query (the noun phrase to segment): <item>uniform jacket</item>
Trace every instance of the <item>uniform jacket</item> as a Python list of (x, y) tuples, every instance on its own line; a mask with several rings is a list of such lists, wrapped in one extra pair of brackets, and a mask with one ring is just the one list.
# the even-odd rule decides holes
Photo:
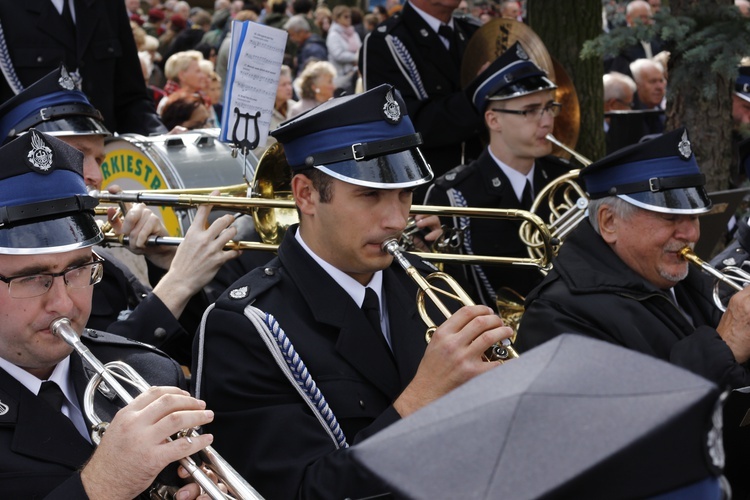
[[(42, 498), (66, 500), (87, 498), (78, 473), (94, 451), (93, 445), (84, 439), (66, 416), (54, 410), (6, 372), (0, 368), (0, 400), (9, 410), (0, 416), (0, 488), (3, 498)], [(180, 366), (158, 350), (108, 333), (86, 330), (82, 337), (83, 342), (103, 364), (113, 360), (122, 360), (129, 364), (153, 385), (175, 385), (185, 388), (185, 383)], [(83, 408), (81, 399), (88, 380), (80, 356), (73, 352), (70, 367), (81, 409)], [(105, 420), (109, 420), (117, 409), (111, 405), (104, 403), (100, 415)]]
[(672, 301), (668, 293), (656, 288), (630, 269), (595, 232), (588, 221), (584, 221), (567, 238), (553, 264), (553, 269), (541, 284), (527, 297), (525, 314), (522, 318), (516, 345), (519, 351), (525, 351), (561, 333), (578, 333), (600, 339), (662, 359), (683, 367), (716, 383), (720, 386), (744, 387), (750, 384), (750, 377), (746, 367), (737, 363), (730, 349), (715, 330), (722, 313), (713, 304), (710, 279), (691, 268), (688, 277), (674, 287), (678, 303), (692, 316), (693, 326)]
[(389, 316), (394, 355), (389, 351), (382, 335), (374, 332), (358, 304), (302, 249), (293, 236), (295, 226), (287, 232), (279, 250), (279, 255), (264, 268), (258, 268), (234, 284), (205, 315), (205, 335), (196, 336), (193, 371), (196, 393), (215, 413), (215, 419), (205, 430), (215, 435), (214, 446), (266, 499), (317, 498), (362, 498), (388, 490), (356, 466), (345, 449), (338, 450), (302, 399), (282, 373), (255, 328), (243, 314), (243, 309), (250, 304), (274, 316), (294, 346), (334, 413), (350, 445), (358, 442), (400, 419), (391, 404), (413, 377), (425, 349), (425, 327), (417, 313), (415, 298), (416, 287), (403, 270), (392, 267), (384, 271), (384, 287)]
[[(359, 65), (366, 90), (385, 83), (393, 85), (401, 92), (416, 130), (422, 134), (424, 145), (420, 148), (438, 177), (457, 165), (476, 158), (482, 152), (478, 134), (483, 125), (481, 118), (461, 88), (460, 71), (441, 39), (407, 2), (401, 12), (389, 18), (366, 36), (360, 54)], [(463, 55), (469, 39), (479, 27), (467, 19), (454, 18), (454, 24), (458, 38), (459, 53)], [(466, 142), (466, 160), (461, 156), (463, 142)]]
[[(97, 248), (96, 252), (104, 257), (104, 276), (101, 282), (95, 285), (92, 303), (92, 308), (87, 327), (106, 331), (158, 347), (182, 364), (189, 366), (193, 334), (197, 329), (200, 317), (208, 304), (203, 296), (199, 294), (191, 300), (181, 318), (177, 319), (160, 299), (151, 291), (150, 287), (142, 285), (134, 275), (119, 261), (105, 249)], [(156, 284), (164, 272), (149, 264), (149, 278)]]
[[(436, 180), (428, 192), (426, 204), (445, 206), (451, 205), (447, 192), (451, 188), (460, 191), (468, 207), (489, 208), (520, 209), (521, 205), (508, 178), (486, 150), (471, 164), (457, 167)], [(465, 245), (469, 245), (475, 255), (485, 255), (511, 257), (528, 257), (527, 248), (518, 237), (521, 221), (483, 218), (471, 218), (469, 235), (465, 239)], [(495, 291), (502, 287), (508, 287), (524, 296), (544, 277), (536, 268), (486, 265), (481, 267)], [(533, 187), (536, 194), (552, 180), (570, 171), (570, 165), (557, 157), (547, 156), (536, 160)], [(476, 300), (495, 308), (486, 288), (468, 266), (447, 269), (449, 274), (462, 275), (467, 282), (470, 293)], [(455, 227), (460, 227), (458, 219), (448, 219), (443, 222)], [(546, 223), (549, 219), (549, 210), (538, 213)]]
[[(147, 135), (153, 132), (167, 132), (155, 113), (144, 83), (133, 37), (123, 2), (103, 0), (75, 0), (76, 35), (66, 30), (59, 14), (49, 0), (30, 0), (19, 2), (12, 0), (0, 0), (0, 18), (11, 60), (23, 86), (27, 87), (64, 63), (71, 69), (79, 68), (82, 79), (82, 89), (93, 105), (103, 114), (105, 124), (110, 131), (122, 133), (131, 132)], [(0, 78), (0, 103), (14, 95), (4, 78)]]

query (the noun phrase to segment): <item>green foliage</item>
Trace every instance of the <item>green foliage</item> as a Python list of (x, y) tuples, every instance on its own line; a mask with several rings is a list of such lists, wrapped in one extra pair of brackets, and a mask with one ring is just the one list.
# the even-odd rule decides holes
[(601, 57), (606, 58), (617, 54), (623, 49), (636, 44), (641, 40), (650, 40), (657, 36), (667, 44), (673, 61), (679, 60), (679, 64), (670, 65), (669, 75), (670, 91), (688, 86), (700, 89), (703, 98), (712, 99), (718, 94), (717, 81), (730, 82), (738, 76), (737, 68), (742, 57), (750, 55), (750, 21), (740, 15), (736, 7), (729, 5), (719, 6), (709, 2), (698, 2), (686, 16), (673, 16), (667, 13), (660, 13), (654, 16), (654, 25), (638, 24), (632, 28), (620, 27), (585, 43), (581, 52), (581, 58)]

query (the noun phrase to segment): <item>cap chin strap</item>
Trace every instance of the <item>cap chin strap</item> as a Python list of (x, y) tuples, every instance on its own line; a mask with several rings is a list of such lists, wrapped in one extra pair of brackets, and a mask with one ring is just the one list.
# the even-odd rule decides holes
[(98, 199), (85, 195), (75, 195), (75, 196), (26, 204), (17, 206), (6, 206), (0, 207), (0, 228), (9, 225), (33, 219), (53, 216), (60, 217), (67, 214), (93, 210), (99, 203)]
[(305, 158), (305, 166), (310, 167), (351, 160), (361, 161), (370, 159), (375, 157), (398, 152), (418, 146), (422, 144), (422, 140), (420, 132), (410, 135), (378, 141), (366, 143), (357, 143), (350, 146), (314, 154)]
[(45, 107), (22, 120), (13, 127), (14, 131), (11, 135), (14, 135), (37, 125), (47, 122), (71, 116), (82, 116), (95, 119), (103, 124), (103, 117), (99, 111), (91, 106), (81, 103), (70, 103)]
[(674, 189), (703, 186), (705, 183), (705, 174), (695, 174), (686, 176), (672, 177), (655, 177), (645, 180), (611, 187), (607, 192), (599, 193), (591, 193), (591, 198), (600, 198), (606, 196), (611, 196), (643, 192), (657, 192)]

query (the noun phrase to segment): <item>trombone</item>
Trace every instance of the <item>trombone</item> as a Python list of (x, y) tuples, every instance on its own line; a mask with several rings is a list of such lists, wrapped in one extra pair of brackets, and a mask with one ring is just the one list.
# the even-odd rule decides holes
[(739, 291), (743, 290), (750, 282), (750, 273), (736, 266), (727, 266), (720, 271), (698, 257), (690, 247), (686, 247), (679, 251), (679, 255), (687, 261), (699, 267), (706, 273), (714, 277), (713, 298), (715, 305), (723, 312), (727, 311), (722, 299), (727, 295), (722, 296), (719, 284), (724, 283), (734, 290), (730, 296)]
[[(134, 398), (128, 390), (121, 384), (120, 380), (132, 386), (141, 393), (149, 388), (148, 382), (129, 365), (120, 361), (113, 361), (103, 365), (81, 341), (77, 333), (73, 328), (68, 318), (59, 318), (51, 323), (50, 330), (73, 348), (81, 357), (86, 367), (92, 369), (94, 374), (87, 385), (84, 394), (84, 410), (88, 418), (94, 425), (92, 432), (92, 439), (95, 444), (99, 443), (108, 423), (103, 422), (94, 409), (94, 399), (97, 390), (112, 392), (126, 404), (130, 403)], [(213, 471), (225, 485), (232, 496), (228, 498), (197, 463), (190, 457), (182, 458), (180, 462), (205, 492), (214, 500), (222, 500), (229, 498), (248, 500), (262, 500), (262, 496), (239, 475), (212, 447), (208, 446), (199, 452), (203, 465)], [(181, 432), (177, 437), (193, 437), (199, 435), (193, 428)], [(161, 486), (157, 493), (164, 492)]]
[[(538, 232), (541, 242), (539, 255), (526, 257), (480, 256), (448, 253), (412, 252), (418, 257), (433, 262), (468, 264), (511, 265), (536, 267), (544, 272), (551, 268), (551, 260), (554, 254), (553, 240), (549, 230), (541, 218), (531, 212), (522, 210), (461, 207), (446, 207), (414, 205), (409, 213), (427, 215), (477, 217), (509, 219), (522, 219)], [(258, 209), (280, 209), (288, 211), (297, 210), (294, 200), (258, 198), (244, 198), (240, 197), (161, 193), (133, 191), (124, 191), (116, 194), (105, 192), (91, 193), (102, 202), (119, 203), (144, 203), (148, 205), (174, 206), (187, 208), (207, 204), (249, 214)], [(259, 247), (251, 242), (243, 242), (244, 249), (276, 250), (278, 241), (274, 241), (272, 246)], [(180, 238), (167, 239), (160, 237), (149, 241), (156, 245), (159, 240), (165, 244), (179, 244)], [(120, 238), (109, 234), (104, 241), (118, 242)]]

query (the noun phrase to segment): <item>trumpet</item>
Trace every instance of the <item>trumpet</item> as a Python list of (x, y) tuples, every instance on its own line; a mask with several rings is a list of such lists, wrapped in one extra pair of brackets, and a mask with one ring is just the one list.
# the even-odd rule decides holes
[(722, 282), (734, 290), (732, 294), (742, 290), (746, 286), (750, 283), (750, 273), (736, 266), (727, 266), (720, 271), (698, 257), (690, 247), (686, 247), (679, 251), (679, 255), (685, 260), (698, 266), (705, 272), (715, 278), (713, 290), (713, 299), (715, 304), (721, 311), (726, 312), (726, 307), (722, 300), (726, 298), (726, 294), (722, 295), (720, 287)]
[[(441, 272), (435, 272), (424, 278), (417, 270), (405, 257), (396, 239), (390, 238), (382, 243), (381, 247), (386, 252), (390, 254), (415, 282), (419, 288), (417, 292), (417, 305), (420, 316), (428, 327), (425, 337), (428, 344), (434, 332), (437, 328), (436, 322), (431, 319), (426, 309), (426, 302), (425, 297), (429, 298), (432, 302), (445, 317), (449, 318), (452, 314), (438, 294), (466, 305), (476, 305), (463, 288), (448, 274)], [(504, 343), (499, 343), (492, 346), (482, 355), (486, 361), (496, 362), (504, 362), (519, 356), (508, 340)], [(453, 292), (437, 287), (433, 282), (443, 281)]]
[[(94, 407), (94, 397), (98, 389), (108, 394), (112, 392), (126, 404), (130, 403), (134, 398), (120, 382), (121, 380), (141, 392), (149, 388), (149, 383), (129, 365), (120, 361), (113, 361), (103, 365), (81, 341), (78, 335), (67, 318), (59, 318), (51, 323), (50, 330), (72, 347), (81, 357), (85, 365), (93, 371), (94, 375), (88, 383), (84, 393), (84, 410), (89, 420), (93, 423), (92, 440), (98, 445), (108, 424), (100, 419)], [(253, 500), (262, 500), (262, 496), (239, 475), (210, 445), (198, 453), (203, 463), (200, 467), (190, 456), (180, 460), (180, 464), (189, 472), (205, 493), (215, 500), (230, 498)], [(201, 467), (207, 467), (220, 479), (232, 496), (228, 498)], [(182, 430), (176, 437), (194, 437), (198, 435), (195, 429)], [(159, 487), (158, 492), (164, 498), (171, 498), (171, 492), (166, 492), (164, 487)]]

